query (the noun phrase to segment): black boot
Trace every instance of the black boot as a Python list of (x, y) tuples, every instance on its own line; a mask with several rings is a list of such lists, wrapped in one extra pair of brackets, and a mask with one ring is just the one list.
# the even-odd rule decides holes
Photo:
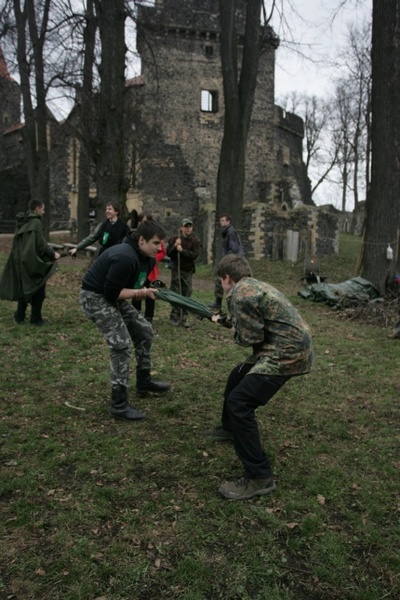
[(127, 388), (121, 385), (112, 386), (111, 405), (110, 414), (115, 418), (123, 420), (142, 420), (146, 418), (146, 414), (136, 409), (129, 405), (127, 398)]
[(45, 323), (42, 317), (42, 307), (45, 297), (45, 284), (34, 293), (31, 300), (31, 313), (30, 324), (37, 326), (41, 326)]
[(137, 378), (137, 391), (140, 395), (144, 395), (149, 392), (154, 393), (163, 393), (167, 392), (170, 388), (170, 384), (168, 382), (160, 381), (156, 381), (152, 380), (150, 370), (145, 370), (137, 368), (136, 372)]
[(20, 324), (24, 322), (26, 315), (27, 303), (24, 301), (20, 300), (18, 303), (17, 308), (13, 316), (14, 318), (14, 322), (18, 324)]
[(210, 308), (217, 311), (220, 311), (222, 307), (222, 298), (216, 298), (214, 302), (207, 305)]

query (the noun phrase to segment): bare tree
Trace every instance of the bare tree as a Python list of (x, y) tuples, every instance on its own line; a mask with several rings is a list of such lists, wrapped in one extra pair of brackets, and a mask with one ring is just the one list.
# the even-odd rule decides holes
[(312, 196), (322, 183), (327, 180), (331, 172), (337, 164), (338, 160), (338, 146), (336, 142), (337, 132), (333, 129), (332, 114), (332, 102), (329, 100), (325, 100), (314, 95), (300, 94), (295, 92), (288, 95), (282, 99), (282, 105), (288, 110), (296, 113), (303, 118), (304, 124), (305, 145), (304, 152), (304, 161), (306, 168), (307, 175), (312, 183), (311, 190)]
[(364, 192), (368, 189), (370, 178), (370, 130), (371, 66), (371, 27), (369, 21), (364, 23), (349, 26), (346, 43), (342, 51), (339, 55), (337, 64), (342, 74), (336, 86), (335, 103), (344, 134), (342, 144), (346, 144), (346, 150), (341, 153), (347, 156), (351, 163), (352, 179), (352, 187), (354, 198), (354, 209), (358, 207), (360, 187)]
[(78, 109), (80, 134), (78, 195), (77, 216), (78, 228), (77, 230), (78, 240), (86, 237), (89, 233), (89, 200), (91, 181), (91, 168), (93, 157), (93, 137), (95, 129), (95, 111), (94, 98), (93, 67), (95, 55), (95, 51), (97, 24), (94, 12), (94, 0), (87, 0), (85, 16), (85, 26), (83, 34), (83, 40), (84, 44), (83, 48), (84, 56), (82, 87), (78, 103)]
[[(21, 90), (25, 123), (23, 134), (24, 148), (31, 196), (42, 199), (47, 209), (45, 224), (47, 229), (49, 225), (49, 209), (50, 205), (49, 190), (49, 161), (47, 129), (48, 117), (46, 102), (46, 90), (44, 60), (44, 48), (49, 17), (50, 0), (44, 0), (41, 4), (26, 0), (13, 0), (13, 5), (17, 36), (17, 56), (21, 85)], [(33, 104), (33, 96), (36, 100), (36, 109)]]

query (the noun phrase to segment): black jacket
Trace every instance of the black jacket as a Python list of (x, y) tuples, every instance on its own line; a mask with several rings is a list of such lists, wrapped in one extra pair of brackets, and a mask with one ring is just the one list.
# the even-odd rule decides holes
[[(195, 262), (199, 255), (200, 241), (192, 234), (186, 237), (183, 234), (179, 236), (182, 243), (182, 250), (179, 254), (180, 262), (180, 269), (185, 272), (194, 273), (195, 271)], [(166, 254), (171, 258), (173, 264), (172, 268), (176, 270), (178, 262), (178, 251), (175, 246), (175, 242), (178, 236), (175, 236), (168, 241)]]
[(84, 276), (82, 282), (82, 288), (86, 290), (95, 292), (104, 295), (107, 300), (111, 302), (115, 302), (123, 288), (138, 289), (143, 287), (147, 279), (148, 274), (155, 264), (155, 259), (150, 258), (141, 254), (136, 238), (130, 236), (125, 239), (123, 243), (113, 246), (102, 253), (92, 265)]

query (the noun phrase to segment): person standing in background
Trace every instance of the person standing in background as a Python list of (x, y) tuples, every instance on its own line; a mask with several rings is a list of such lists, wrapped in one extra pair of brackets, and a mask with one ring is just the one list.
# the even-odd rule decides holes
[[(220, 216), (219, 223), (222, 230), (222, 257), (231, 254), (244, 255), (244, 249), (239, 235), (234, 228), (232, 224), (232, 217), (228, 214), (224, 214)], [(215, 284), (215, 301), (208, 306), (216, 311), (220, 311), (222, 306), (222, 301), (224, 292), (219, 277), (216, 277)]]
[(101, 244), (96, 256), (99, 256), (107, 249), (122, 242), (124, 238), (130, 234), (130, 229), (126, 223), (119, 217), (120, 211), (119, 205), (115, 202), (107, 203), (105, 211), (107, 219), (98, 225), (94, 232), (78, 243), (76, 247), (69, 250), (69, 254), (75, 258), (77, 251), (84, 249), (97, 241)]
[[(170, 289), (186, 297), (190, 297), (192, 293), (192, 278), (195, 271), (195, 262), (198, 258), (200, 246), (200, 241), (193, 234), (193, 220), (190, 218), (184, 218), (181, 223), (180, 228), (180, 235), (172, 238), (168, 241), (167, 250), (167, 254), (172, 260)], [(170, 317), (171, 323), (175, 326), (183, 325), (185, 327), (190, 327), (187, 318), (187, 310), (173, 306)]]
[(42, 223), (42, 217), (45, 211), (44, 203), (39, 200), (32, 199), (29, 204), (29, 209), (27, 213), (17, 215), (17, 230), (14, 237), (12, 249), (3, 271), (0, 283), (0, 298), (6, 300), (18, 300), (17, 310), (14, 314), (14, 323), (21, 324), (25, 321), (27, 306), (31, 304), (30, 324), (36, 326), (42, 326), (45, 322), (42, 317), (42, 307), (45, 297), (46, 282), (55, 272), (55, 261), (61, 257), (52, 247), (47, 244)]

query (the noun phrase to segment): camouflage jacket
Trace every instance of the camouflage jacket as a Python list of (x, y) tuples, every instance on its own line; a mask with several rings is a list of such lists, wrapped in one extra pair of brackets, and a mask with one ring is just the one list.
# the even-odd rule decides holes
[(235, 329), (235, 342), (241, 346), (252, 347), (253, 353), (244, 361), (254, 365), (249, 372), (270, 375), (299, 375), (309, 372), (313, 363), (313, 350), (311, 336), (309, 328), (296, 309), (282, 293), (270, 285), (250, 277), (246, 277), (237, 282), (227, 295), (227, 302), (233, 325)]

